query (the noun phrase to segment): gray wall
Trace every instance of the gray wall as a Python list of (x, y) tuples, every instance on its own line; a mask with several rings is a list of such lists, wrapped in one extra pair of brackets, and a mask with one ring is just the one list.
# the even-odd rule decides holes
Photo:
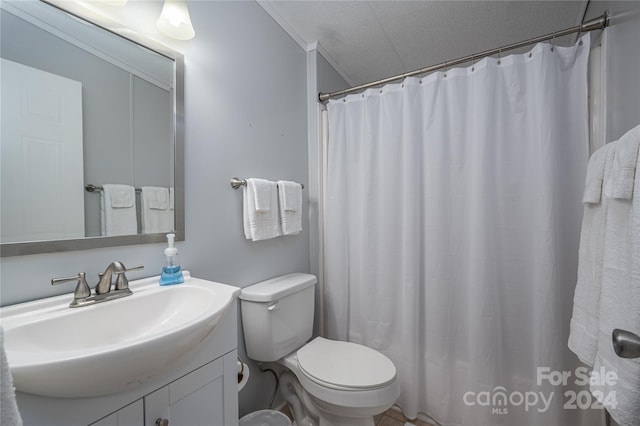
[(318, 53), (316, 65), (317, 69), (317, 88), (319, 92), (327, 93), (347, 88), (351, 86), (345, 80), (324, 57), (322, 54)]
[(607, 9), (610, 14), (610, 26), (606, 30), (608, 34), (607, 53), (607, 69), (608, 73), (606, 85), (607, 135), (607, 142), (616, 140), (626, 132), (640, 123), (640, 1), (590, 1), (585, 19), (591, 19), (600, 15)]
[(317, 46), (313, 49), (307, 52), (307, 103), (308, 141), (309, 187), (309, 215), (310, 227), (309, 238), (310, 272), (318, 277), (318, 284), (316, 288), (314, 329), (314, 335), (324, 335), (323, 297), (324, 277), (322, 266), (323, 262), (323, 244), (320, 226), (320, 218), (323, 207), (321, 198), (322, 190), (322, 183), (320, 174), (322, 155), (322, 147), (321, 142), (318, 138), (320, 125), (318, 111), (321, 106), (318, 102), (318, 92), (329, 92), (348, 87), (349, 85), (322, 55)]
[[(177, 244), (183, 266), (195, 276), (242, 287), (284, 273), (309, 271), (309, 223), (304, 219), (303, 234), (250, 243), (243, 237), (241, 207), (242, 192), (230, 189), (229, 180), (232, 176), (295, 180), (307, 184), (306, 54), (255, 2), (190, 1), (189, 8), (196, 35), (194, 39), (184, 42), (168, 39), (156, 34), (157, 39), (185, 54), (185, 156), (186, 240)], [(145, 271), (130, 274), (132, 279), (159, 274), (163, 261), (163, 243), (65, 253), (2, 258), (0, 272), (2, 306), (71, 291), (71, 287), (53, 287), (48, 283), (52, 277), (70, 276), (84, 270), (92, 284), (110, 261), (121, 260), (127, 265), (145, 264)], [(267, 406), (274, 385), (272, 376), (260, 373), (253, 364), (250, 382), (240, 395), (240, 414)], [(116, 17), (130, 26), (150, 32), (155, 30), (155, 22), (163, 4), (158, 0), (151, 2), (129, 2), (126, 7), (137, 11), (136, 18)], [(239, 333), (240, 355), (245, 358), (242, 332)]]

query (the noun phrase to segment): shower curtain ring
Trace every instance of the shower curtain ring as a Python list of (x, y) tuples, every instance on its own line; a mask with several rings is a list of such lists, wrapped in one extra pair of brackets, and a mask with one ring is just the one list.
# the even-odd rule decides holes
[(423, 76), (424, 74), (421, 69), (419, 73), (418, 72), (419, 84), (421, 84), (423, 83)]
[(444, 72), (444, 73), (443, 77), (445, 78), (447, 77), (448, 65), (448, 61), (445, 61)]
[(474, 65), (475, 61), (475, 57), (473, 55), (471, 60), (472, 64), (471, 71), (473, 72), (475, 69)]
[(499, 49), (498, 54), (498, 59), (497, 64), (500, 65), (501, 63), (501, 49)]
[(551, 52), (554, 52), (554, 46), (553, 44), (556, 36), (556, 32), (554, 32), (551, 39)]
[(583, 41), (581, 39), (582, 27), (580, 27), (578, 31), (577, 38), (579, 47), (583, 45)]

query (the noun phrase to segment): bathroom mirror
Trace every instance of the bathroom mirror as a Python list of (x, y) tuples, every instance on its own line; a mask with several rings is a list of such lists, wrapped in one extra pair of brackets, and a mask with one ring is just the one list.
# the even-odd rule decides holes
[[(173, 225), (177, 240), (184, 240), (183, 78), (184, 59), (181, 54), (97, 14), (91, 16), (81, 3), (64, 1), (18, 1), (4, 0), (0, 3), (2, 74), (2, 186), (0, 193), (3, 232), (0, 247), (1, 257), (147, 243), (164, 242), (166, 232), (142, 231), (139, 188), (149, 186), (171, 189)], [(107, 184), (127, 184), (135, 187), (136, 221), (133, 230), (122, 235), (109, 235), (101, 218), (101, 190), (87, 191), (86, 186), (102, 187)], [(36, 82), (26, 90), (16, 84), (30, 79), (33, 73)], [(12, 215), (17, 223), (25, 222), (25, 232), (14, 231)], [(16, 122), (19, 130), (4, 131)], [(20, 126), (29, 129), (29, 135), (21, 133)], [(23, 119), (25, 109), (33, 122)], [(59, 140), (65, 140), (65, 147), (59, 148)], [(14, 153), (20, 161), (9, 159)], [(13, 73), (16, 77), (10, 81), (7, 76)]]

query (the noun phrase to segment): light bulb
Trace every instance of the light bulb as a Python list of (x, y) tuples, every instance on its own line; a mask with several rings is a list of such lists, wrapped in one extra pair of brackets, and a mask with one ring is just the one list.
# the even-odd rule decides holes
[(167, 36), (181, 40), (187, 40), (193, 38), (195, 34), (190, 18), (187, 5), (186, 0), (165, 0), (161, 14), (156, 24), (158, 29)]

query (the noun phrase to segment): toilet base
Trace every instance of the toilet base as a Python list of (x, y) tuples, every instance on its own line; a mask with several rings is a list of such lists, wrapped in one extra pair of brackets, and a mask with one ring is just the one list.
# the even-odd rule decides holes
[(345, 417), (333, 415), (333, 414), (320, 411), (319, 416), (319, 426), (374, 426), (374, 420), (373, 416), (356, 418), (350, 417)]
[[(295, 419), (298, 423), (298, 417), (305, 417), (318, 420), (319, 426), (374, 426), (374, 416), (383, 412), (390, 408), (398, 397), (400, 392), (400, 388), (395, 380), (390, 384), (382, 388), (360, 391), (348, 391), (325, 388), (310, 380), (299, 368), (296, 351), (278, 361), (281, 365), (285, 366), (289, 371), (282, 373), (285, 378), (284, 382), (289, 385), (282, 389), (286, 392), (287, 387), (294, 391), (296, 398), (302, 404), (298, 404), (299, 408), (293, 407)], [(295, 411), (302, 411), (303, 405), (305, 413), (297, 417)]]
[(381, 413), (391, 406), (391, 404), (385, 404), (384, 406), (361, 408), (341, 407), (319, 400), (308, 393), (300, 384), (295, 375), (288, 371), (280, 373), (280, 393), (291, 409), (295, 421), (293, 426), (374, 426), (374, 420), (373, 415)]

